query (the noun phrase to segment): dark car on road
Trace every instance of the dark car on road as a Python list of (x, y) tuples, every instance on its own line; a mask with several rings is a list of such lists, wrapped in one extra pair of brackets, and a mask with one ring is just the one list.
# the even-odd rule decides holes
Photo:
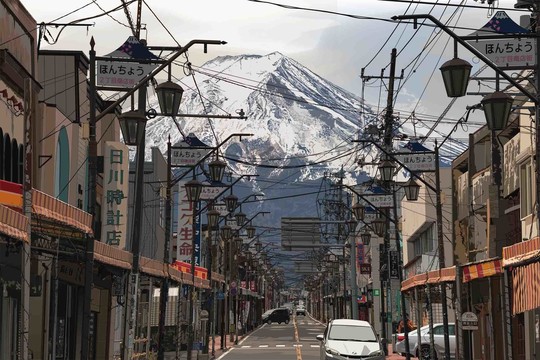
[(283, 322), (283, 323), (288, 324), (290, 320), (289, 310), (286, 308), (279, 308), (275, 309), (271, 309), (265, 312), (262, 316), (262, 320), (264, 323), (271, 324), (272, 322), (276, 322), (280, 324)]

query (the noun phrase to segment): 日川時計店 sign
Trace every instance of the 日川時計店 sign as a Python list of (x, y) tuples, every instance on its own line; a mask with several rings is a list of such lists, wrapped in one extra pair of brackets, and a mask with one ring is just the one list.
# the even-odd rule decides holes
[(535, 49), (536, 47), (534, 39), (528, 38), (509, 38), (507, 39), (473, 40), (468, 41), (469, 44), (480, 52), (498, 67), (502, 69), (509, 67), (521, 67), (534, 66), (536, 62)]

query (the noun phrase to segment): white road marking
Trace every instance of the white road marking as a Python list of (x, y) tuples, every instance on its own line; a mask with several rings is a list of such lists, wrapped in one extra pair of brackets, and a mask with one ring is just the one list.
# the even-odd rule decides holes
[(293, 344), (293, 347), (301, 347), (304, 345), (300, 344)]
[(320, 348), (320, 345), (311, 345), (311, 348)]
[(248, 345), (244, 345), (244, 346), (241, 347), (243, 348), (249, 348), (252, 346)]
[(266, 348), (269, 346), (267, 345), (259, 345), (259, 348)]
[(287, 345), (276, 345), (276, 347), (284, 347)]

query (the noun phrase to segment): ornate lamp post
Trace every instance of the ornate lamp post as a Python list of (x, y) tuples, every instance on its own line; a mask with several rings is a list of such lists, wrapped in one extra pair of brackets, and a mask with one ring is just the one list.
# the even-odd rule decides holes
[[(137, 297), (139, 285), (139, 271), (141, 231), (141, 224), (143, 203), (144, 167), (145, 134), (146, 118), (143, 111), (129, 111), (119, 116), (120, 126), (123, 133), (124, 140), (127, 145), (136, 145), (137, 147), (134, 194), (133, 214), (132, 245), (133, 261), (129, 285), (129, 290), (126, 297), (127, 308), (124, 325), (124, 358), (130, 358), (133, 351), (132, 340), (134, 338), (137, 325)], [(144, 101), (139, 105), (144, 106)]]

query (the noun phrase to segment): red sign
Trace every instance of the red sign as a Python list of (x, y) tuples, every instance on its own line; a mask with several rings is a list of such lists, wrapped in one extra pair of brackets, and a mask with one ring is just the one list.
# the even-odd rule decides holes
[[(176, 261), (171, 265), (180, 271), (184, 273), (191, 273), (192, 268), (190, 263), (180, 261)], [(208, 271), (205, 267), (195, 266), (195, 276), (202, 279), (208, 279)]]
[(11, 182), (3, 180), (0, 180), (0, 204), (12, 207), (18, 208), (22, 208), (22, 196), (23, 190), (21, 184)]

